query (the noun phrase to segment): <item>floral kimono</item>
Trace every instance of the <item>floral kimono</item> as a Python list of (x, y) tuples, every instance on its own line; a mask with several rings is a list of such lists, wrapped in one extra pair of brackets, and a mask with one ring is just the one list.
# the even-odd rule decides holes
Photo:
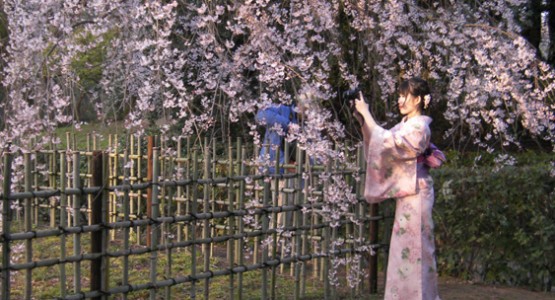
[(396, 198), (396, 211), (389, 251), (389, 255), (385, 293), (385, 299), (401, 299), (414, 300), (418, 299), (433, 300), (439, 299), (437, 285), (437, 278), (433, 232), (432, 209), (434, 201), (433, 181), (428, 172), (428, 168), (421, 162), (417, 162), (417, 158), (422, 155), (429, 145), (430, 137), (429, 123), (433, 120), (426, 116), (415, 116), (398, 124), (389, 130), (376, 126), (365, 141), (367, 165), (365, 188), (365, 198), (370, 203), (377, 203), (389, 198)]

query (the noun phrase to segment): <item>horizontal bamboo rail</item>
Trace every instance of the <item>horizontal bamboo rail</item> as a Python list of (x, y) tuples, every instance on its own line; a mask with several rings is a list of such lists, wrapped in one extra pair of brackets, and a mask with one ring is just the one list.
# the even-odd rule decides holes
[[(326, 165), (314, 164), (300, 148), (296, 154), (298, 164), (271, 162), (276, 170), (285, 169), (283, 175), (259, 171), (260, 164), (253, 163), (256, 149), (245, 147), (241, 141), (218, 148), (215, 142), (205, 139), (201, 147), (192, 145), (190, 140), (178, 140), (176, 145), (170, 146), (162, 139), (152, 138), (148, 147), (142, 138), (126, 137), (126, 147), (120, 147), (118, 136), (110, 137), (110, 151), (98, 151), (94, 143), (88, 145), (86, 151), (52, 149), (24, 154), (24, 171), (22, 188), (12, 187), (13, 170), (9, 167), (16, 153), (4, 151), (2, 205), (2, 266), (2, 299), (10, 299), (12, 272), (24, 271), (25, 298), (37, 297), (37, 292), (32, 289), (33, 271), (37, 268), (59, 266), (60, 299), (105, 299), (118, 294), (125, 299), (133, 292), (148, 290), (150, 299), (172, 299), (172, 287), (189, 284), (190, 298), (210, 299), (210, 279), (227, 276), (229, 299), (243, 299), (244, 272), (261, 271), (261, 299), (276, 299), (277, 276), (285, 276), (287, 266), (296, 285), (289, 296), (298, 300), (306, 295), (306, 283), (310, 274), (323, 282), (327, 300), (336, 297), (336, 292), (328, 280), (332, 260), (337, 257), (361, 255), (369, 247), (375, 251), (385, 245), (378, 242), (375, 229), (370, 233), (368, 226), (383, 220), (375, 207), (371, 209), (362, 199), (365, 167), (361, 149), (352, 158), (353, 166), (347, 167), (332, 161)], [(359, 202), (352, 207), (352, 212), (344, 214), (337, 227), (325, 218), (325, 190), (332, 183), (312, 184), (324, 176), (339, 176), (349, 182)], [(33, 245), (45, 238), (58, 238), (62, 249), (58, 258), (33, 259)], [(132, 283), (129, 274), (130, 258), (149, 254), (148, 283)], [(186, 252), (191, 257), (189, 274), (176, 274), (172, 269), (172, 260)], [(114, 276), (109, 260), (123, 259), (122, 280), (115, 286), (110, 286), (109, 276)], [(21, 242), (25, 243), (25, 257), (23, 261), (12, 262), (11, 246)], [(226, 267), (216, 269), (210, 264), (218, 248), (225, 249)], [(377, 262), (373, 260), (369, 287), (375, 293)], [(84, 262), (92, 263), (88, 284), (82, 284)], [(113, 251), (108, 248), (110, 241), (122, 240), (122, 250)], [(72, 264), (72, 286), (68, 285), (67, 267)], [(361, 280), (352, 294), (361, 293), (365, 287)], [(163, 274), (158, 274), (162, 257), (167, 265)], [(23, 228), (17, 221), (20, 210), (24, 211)], [(72, 253), (65, 253), (69, 241), (73, 244)], [(13, 208), (23, 202), (22, 210)], [(252, 253), (248, 259), (244, 251)], [(90, 241), (83, 239), (90, 234)]]

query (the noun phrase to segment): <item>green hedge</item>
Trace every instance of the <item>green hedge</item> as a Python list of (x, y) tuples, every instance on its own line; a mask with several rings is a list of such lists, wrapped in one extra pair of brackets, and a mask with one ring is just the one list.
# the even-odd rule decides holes
[(551, 166), (543, 162), (519, 167), (506, 167), (494, 172), (492, 168), (468, 168), (453, 166), (446, 166), (432, 173), (435, 181), (436, 199), (434, 214), (438, 267), (440, 273), (481, 282), (519, 285), (549, 291), (555, 283), (555, 177), (550, 176)]

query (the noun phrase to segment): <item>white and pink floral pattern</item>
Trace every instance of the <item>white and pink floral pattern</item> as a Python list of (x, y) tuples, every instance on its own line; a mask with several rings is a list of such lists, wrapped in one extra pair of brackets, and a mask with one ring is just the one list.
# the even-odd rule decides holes
[(433, 231), (432, 209), (434, 200), (433, 182), (426, 167), (421, 163), (417, 163), (417, 156), (424, 152), (429, 143), (431, 118), (424, 116), (416, 116), (398, 124), (389, 131), (378, 126), (372, 131), (369, 139), (365, 141), (368, 150), (367, 161), (367, 173), (365, 187), (365, 196), (368, 202), (377, 203), (389, 198), (396, 198), (396, 209), (390, 245), (385, 294), (385, 299), (426, 299), (434, 300), (439, 299), (437, 284), (437, 277)]

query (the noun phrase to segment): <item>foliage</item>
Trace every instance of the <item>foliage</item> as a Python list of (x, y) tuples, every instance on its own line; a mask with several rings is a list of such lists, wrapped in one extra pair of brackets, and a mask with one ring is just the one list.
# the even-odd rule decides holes
[[(89, 32), (86, 35), (80, 36), (76, 42), (89, 50), (72, 58), (71, 67), (75, 72), (79, 88), (72, 90), (76, 94), (73, 96), (74, 102), (73, 106), (74, 112), (73, 117), (75, 122), (90, 121), (97, 121), (96, 112), (94, 108), (94, 103), (100, 88), (100, 82), (103, 76), (103, 71), (108, 47), (111, 40), (115, 35), (114, 31), (105, 33), (100, 39), (100, 43), (95, 40), (98, 39)], [(121, 118), (121, 116), (116, 116), (115, 120)], [(88, 99), (92, 96), (93, 99)]]
[(550, 290), (555, 278), (555, 177), (550, 176), (550, 167), (540, 163), (532, 163), (527, 165), (517, 166), (508, 166), (495, 171), (493, 166), (477, 168), (448, 167), (434, 172), (436, 191), (436, 202), (434, 211), (438, 257), (438, 268), (442, 273), (466, 278), (471, 280), (514, 285), (525, 285), (546, 291)]
[[(59, 144), (56, 145), (58, 150), (71, 149), (77, 149), (82, 150), (93, 149), (93, 141), (96, 137), (96, 149), (108, 149), (109, 145), (109, 135), (117, 135), (120, 137), (125, 136), (126, 130), (122, 122), (113, 122), (109, 124), (95, 123), (84, 123), (79, 126), (80, 127), (70, 126), (59, 127), (54, 131), (53, 136), (59, 139)], [(125, 145), (128, 143), (119, 141), (121, 145)], [(68, 137), (69, 139), (69, 146), (68, 143)]]

